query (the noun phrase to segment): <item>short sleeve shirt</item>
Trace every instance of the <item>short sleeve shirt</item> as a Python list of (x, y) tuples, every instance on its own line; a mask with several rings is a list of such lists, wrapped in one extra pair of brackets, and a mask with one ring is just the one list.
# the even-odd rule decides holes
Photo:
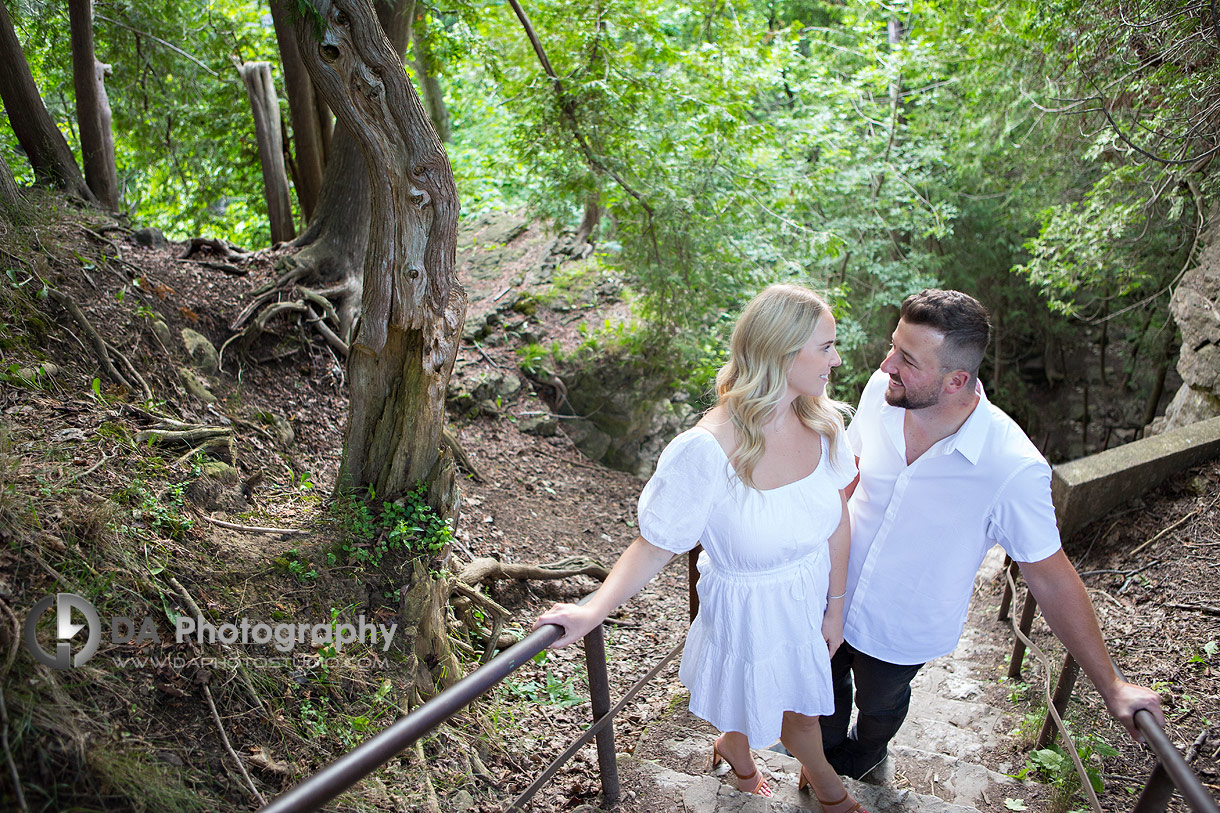
[(852, 527), (844, 634), (851, 646), (873, 657), (895, 664), (918, 664), (953, 652), (964, 626), (976, 573), (988, 549), (997, 542), (1017, 562), (1039, 562), (1061, 548), (1050, 489), (1051, 468), (1022, 430), (979, 389), (980, 400), (961, 428), (907, 466), (903, 427), (906, 410), (888, 405), (884, 398), (888, 376), (878, 370), (867, 384), (847, 434), (859, 459), (860, 481), (849, 503)]

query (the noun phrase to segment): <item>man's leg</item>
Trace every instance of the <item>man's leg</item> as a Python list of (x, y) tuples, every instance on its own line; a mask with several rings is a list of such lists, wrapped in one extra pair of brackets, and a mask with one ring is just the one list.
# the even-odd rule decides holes
[(910, 684), (922, 665), (895, 665), (855, 651), (852, 661), (855, 689), (855, 701), (858, 711), (856, 723), (842, 749), (847, 757), (840, 766), (848, 776), (859, 779), (875, 767), (887, 756), (889, 742), (899, 730), (908, 713), (911, 695)]
[(844, 641), (837, 650), (831, 661), (831, 672), (835, 706), (834, 714), (820, 717), (821, 734), (823, 747), (829, 762), (838, 772), (843, 773), (846, 766), (844, 748), (847, 739), (852, 707), (853, 694), (851, 668), (856, 651)]

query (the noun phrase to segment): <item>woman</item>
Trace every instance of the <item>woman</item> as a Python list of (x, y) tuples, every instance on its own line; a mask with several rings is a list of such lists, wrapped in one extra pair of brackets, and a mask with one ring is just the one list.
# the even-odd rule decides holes
[(842, 362), (835, 348), (835, 322), (825, 301), (804, 287), (786, 284), (768, 287), (746, 306), (732, 334), (729, 360), (717, 376), (718, 403), (695, 426), (669, 443), (639, 501), (639, 536), (623, 554), (604, 583), (585, 606), (557, 604), (541, 616), (534, 625), (557, 624), (565, 629), (556, 649), (580, 639), (641, 588), (674, 556), (703, 542), (698, 589), (701, 609), (688, 634), (679, 676), (691, 692), (690, 710), (725, 732), (713, 743), (712, 761), (728, 760), (741, 790), (770, 797), (771, 789), (755, 765), (749, 748), (766, 746), (778, 737), (803, 765), (798, 787), (811, 786), (827, 813), (863, 812), (823, 756), (818, 716), (834, 711), (829, 658), (841, 642), (850, 529), (843, 490), (855, 476), (854, 460), (842, 424), (846, 407), (825, 395), (831, 370)]

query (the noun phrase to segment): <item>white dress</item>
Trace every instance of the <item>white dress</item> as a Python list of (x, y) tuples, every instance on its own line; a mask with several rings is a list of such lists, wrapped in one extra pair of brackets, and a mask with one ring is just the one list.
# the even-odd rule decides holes
[(685, 553), (701, 542), (705, 548), (698, 561), (700, 610), (688, 633), (679, 676), (691, 692), (690, 711), (723, 731), (740, 731), (748, 737), (751, 747), (766, 747), (779, 738), (784, 710), (812, 716), (830, 714), (834, 708), (828, 649), (821, 634), (830, 570), (829, 537), (843, 517), (839, 493), (855, 476), (854, 458), (844, 432), (833, 462), (826, 438), (817, 468), (805, 478), (777, 488), (760, 491), (741, 484), (714, 435), (698, 425), (675, 438), (661, 454), (656, 471), (640, 495), (638, 510), (640, 533), (649, 543), (674, 553)]

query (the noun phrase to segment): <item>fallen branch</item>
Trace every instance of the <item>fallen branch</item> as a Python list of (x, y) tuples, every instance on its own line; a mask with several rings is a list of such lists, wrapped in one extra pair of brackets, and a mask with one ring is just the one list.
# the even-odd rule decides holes
[(229, 441), (232, 437), (232, 429), (228, 427), (196, 427), (189, 429), (149, 429), (138, 432), (135, 438), (138, 443), (154, 443), (166, 445), (185, 445), (191, 447), (205, 445), (215, 441)]
[(145, 397), (145, 401), (153, 401), (153, 395), (150, 387), (138, 370), (126, 356), (112, 344), (106, 342), (107, 349), (116, 356), (127, 370), (130, 375), (139, 385)]
[(1171, 608), (1195, 611), (1207, 615), (1220, 616), (1220, 607), (1205, 605), (1168, 604)]
[(22, 813), (27, 813), (28, 809), (21, 786), (20, 777), (11, 750), (8, 736), (9, 722), (2, 684), (0, 684), (0, 739), (12, 779), (18, 810)]
[(215, 519), (205, 514), (202, 518), (215, 525), (229, 529), (247, 533), (289, 535), (306, 533), (304, 529), (263, 527), (255, 526), (248, 526)]
[(48, 288), (48, 296), (66, 310), (92, 343), (99, 362), (104, 373), (113, 381), (133, 394), (136, 390), (116, 369), (109, 356), (105, 342), (72, 298), (53, 288)]
[(224, 728), (211, 692), (209, 685), (204, 684), (203, 689), (215, 723), (225, 749), (230, 756), (237, 765), (241, 773), (260, 805), (265, 806), (266, 801), (255, 785), (243, 762), (233, 749)]
[(484, 557), (476, 559), (464, 567), (457, 577), (458, 582), (471, 586), (495, 579), (523, 579), (546, 580), (560, 579), (578, 575), (587, 575), (604, 581), (609, 572), (607, 568), (591, 558), (580, 556), (574, 556), (556, 562), (543, 564), (522, 564), (504, 563), (494, 558)]
[(1183, 525), (1199, 513), (1199, 509), (1196, 509), (1178, 520), (1169, 526), (1163, 529), (1151, 538), (1131, 551), (1128, 555), (1132, 558), (1167, 534), (1175, 530)]

